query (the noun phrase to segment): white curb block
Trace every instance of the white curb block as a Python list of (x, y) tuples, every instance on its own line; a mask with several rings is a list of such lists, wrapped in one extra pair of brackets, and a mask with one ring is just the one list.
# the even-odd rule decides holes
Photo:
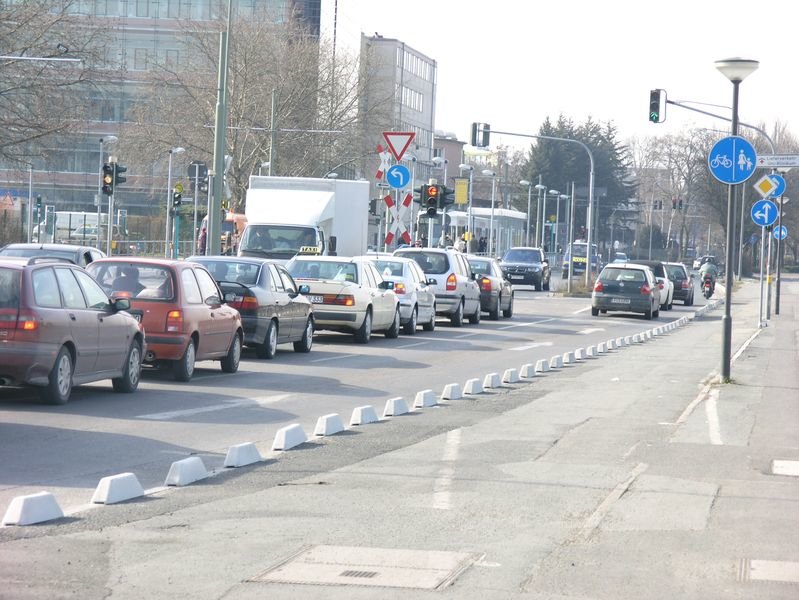
[(563, 363), (562, 356), (553, 356), (550, 360), (549, 365), (550, 369), (556, 369), (561, 368), (563, 367)]
[(624, 338), (623, 337), (619, 337), (615, 339), (615, 344), (617, 348), (621, 348), (625, 346)]
[(335, 413), (331, 413), (320, 417), (319, 417), (314, 429), (314, 435), (319, 436), (330, 436), (340, 432), (344, 431), (344, 424), (339, 414)]
[(652, 337), (652, 332), (651, 330), (647, 330), (644, 334), (646, 340), (651, 340), (653, 336)]
[(510, 384), (514, 383), (518, 383), (520, 378), (517, 370), (513, 368), (509, 368), (504, 371), (502, 378), (502, 383), (506, 383)]
[(625, 336), (623, 339), (624, 345), (627, 346), (631, 345), (633, 341), (631, 336)]
[(224, 467), (238, 468), (263, 461), (263, 458), (254, 443), (249, 442), (233, 445), (229, 448), (224, 461)]
[(91, 500), (91, 503), (104, 504), (112, 504), (143, 496), (144, 490), (137, 478), (133, 473), (124, 473), (105, 477), (100, 480)]
[(606, 343), (609, 351), (612, 350), (616, 349), (616, 343), (614, 339), (609, 339)]
[(536, 364), (535, 368), (535, 372), (539, 373), (540, 372), (546, 372), (550, 371), (550, 366), (549, 362), (544, 359), (539, 359)]
[(595, 346), (590, 346), (586, 348), (586, 357), (589, 358), (596, 358), (597, 356), (597, 351)]
[(383, 417), (398, 416), (409, 413), (408, 405), (402, 397), (397, 397), (387, 400), (384, 410)]
[(576, 361), (583, 360), (585, 360), (586, 356), (586, 350), (583, 348), (577, 348), (574, 352), (574, 357)]
[(640, 335), (641, 334), (634, 334), (632, 338), (632, 342), (635, 343), (639, 343), (642, 341)]
[(277, 431), (272, 446), (272, 450), (288, 450), (297, 446), (307, 441), (307, 437), (300, 424), (295, 423), (284, 427)]
[(491, 389), (500, 387), (501, 383), (500, 382), (499, 374), (495, 372), (485, 375), (483, 382), (483, 389)]
[(520, 369), (520, 377), (525, 379), (534, 378), (536, 374), (536, 370), (535, 366), (531, 363), (527, 363), (522, 365)]
[(478, 378), (474, 378), (466, 381), (464, 387), (464, 395), (471, 395), (482, 394), (483, 390), (482, 384)]
[(459, 400), (463, 397), (460, 385), (457, 383), (450, 383), (445, 386), (440, 398), (442, 400)]
[(2, 525), (30, 525), (64, 517), (61, 509), (52, 493), (43, 491), (38, 493), (13, 498), (2, 520)]
[(354, 409), (351, 416), (350, 425), (364, 425), (377, 422), (379, 421), (378, 417), (374, 409), (371, 405), (365, 405)]
[(607, 346), (606, 342), (600, 342), (597, 346), (597, 352), (598, 354), (602, 354), (607, 352)]
[(432, 389), (418, 391), (415, 397), (414, 404), (414, 408), (423, 408), (435, 406), (437, 403), (434, 397)]
[(184, 486), (208, 477), (208, 473), (204, 464), (201, 458), (197, 456), (193, 456), (172, 463), (164, 484), (166, 486)]
[(564, 365), (572, 364), (575, 363), (575, 356), (574, 352), (570, 351), (568, 351), (563, 353), (562, 357), (562, 361)]

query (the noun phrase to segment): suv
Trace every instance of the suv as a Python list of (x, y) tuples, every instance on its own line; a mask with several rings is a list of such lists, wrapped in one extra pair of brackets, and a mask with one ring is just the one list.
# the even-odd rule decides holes
[(111, 378), (114, 391), (129, 393), (138, 388), (145, 342), (143, 329), (134, 317), (125, 312), (131, 307), (128, 298), (111, 301), (99, 285), (81, 268), (64, 259), (45, 257), (18, 258), (2, 257), (0, 261), (0, 385), (38, 385), (42, 400), (54, 404), (65, 404), (70, 398), (72, 386)]
[(682, 301), (684, 305), (689, 306), (693, 304), (694, 296), (694, 283), (693, 274), (688, 271), (683, 263), (679, 263), (667, 262), (666, 267), (670, 279), (674, 284), (674, 290), (673, 299)]
[(541, 248), (529, 247), (515, 247), (507, 250), (501, 259), (500, 266), (505, 277), (515, 285), (533, 285), (536, 291), (550, 291), (550, 267)]
[(462, 327), (464, 315), (468, 315), (470, 323), (479, 324), (481, 314), (480, 289), (472, 270), (465, 255), (451, 248), (442, 249), (432, 248), (407, 248), (394, 251), (394, 255), (414, 259), (427, 277), (436, 299), (436, 314), (449, 317), (451, 324), (455, 327)]
[[(587, 262), (587, 242), (581, 241), (576, 241), (567, 247), (563, 256), (562, 267), (562, 278), (567, 280), (569, 272), (569, 264), (571, 260), (572, 271), (572, 275), (576, 275), (581, 273), (585, 273)], [(592, 243), (591, 272), (595, 273), (599, 272), (601, 265), (597, 245)]]
[(661, 287), (661, 292), (660, 296), (661, 302), (660, 308), (664, 310), (672, 310), (675, 288), (674, 283), (670, 278), (665, 265), (662, 261), (651, 260), (641, 260), (635, 262), (650, 267), (656, 278), (658, 283)]

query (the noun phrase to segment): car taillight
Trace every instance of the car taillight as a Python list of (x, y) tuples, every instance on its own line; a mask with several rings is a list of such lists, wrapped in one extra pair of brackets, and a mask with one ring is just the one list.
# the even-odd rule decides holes
[(256, 296), (235, 296), (232, 300), (227, 303), (230, 307), (234, 308), (243, 314), (246, 313), (256, 313), (259, 306)]
[(183, 328), (183, 318), (181, 310), (173, 310), (168, 312), (167, 316), (166, 325), (166, 331), (175, 333), (178, 332), (182, 332)]
[(446, 281), (446, 290), (448, 291), (452, 291), (456, 290), (457, 286), (457, 282), (456, 275), (453, 273), (448, 276), (448, 277)]
[(481, 278), (480, 283), (481, 290), (487, 292), (491, 292), (492, 288), (490, 279), (489, 279), (485, 277)]
[(658, 287), (660, 290), (664, 289), (664, 283), (661, 281), (658, 282)]
[(683, 280), (681, 286), (682, 289), (689, 289), (689, 285), (688, 280)]
[(18, 319), (17, 310), (13, 309), (0, 309), (0, 329), (13, 329), (17, 328), (18, 324)]
[(406, 292), (406, 287), (404, 283), (400, 282), (395, 282), (394, 284), (393, 291), (397, 294), (405, 294)]
[(598, 292), (603, 292), (604, 290), (604, 286), (602, 282), (601, 281), (597, 281), (593, 289), (593, 291)]
[(339, 294), (324, 294), (323, 297), (323, 304), (328, 304), (344, 306), (354, 306), (355, 302), (353, 295)]
[(644, 284), (641, 288), (640, 292), (641, 292), (642, 295), (649, 295), (651, 294), (651, 290), (648, 284)]

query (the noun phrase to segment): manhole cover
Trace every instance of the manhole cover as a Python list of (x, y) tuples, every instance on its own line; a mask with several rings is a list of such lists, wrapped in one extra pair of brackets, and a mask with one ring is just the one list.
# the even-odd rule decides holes
[(466, 553), (318, 545), (304, 549), (290, 558), (255, 577), (250, 581), (297, 584), (372, 586), (437, 590), (449, 585), (477, 559), (476, 555)]

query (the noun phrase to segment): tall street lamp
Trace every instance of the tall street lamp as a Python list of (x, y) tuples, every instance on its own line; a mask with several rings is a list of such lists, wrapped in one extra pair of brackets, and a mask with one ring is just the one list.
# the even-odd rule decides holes
[[(103, 178), (104, 152), (104, 145), (109, 145), (118, 141), (118, 136), (109, 135), (99, 139), (100, 148), (99, 157), (98, 179), (97, 204), (97, 243), (99, 248), (100, 243), (102, 196)], [(109, 228), (112, 220), (109, 214)]]
[[(733, 283), (733, 242), (735, 184), (728, 184), (728, 191), (725, 266), (725, 308), (722, 323), (723, 328), (721, 378), (726, 382), (730, 381), (731, 367), (731, 337), (732, 331), (731, 302)], [(760, 66), (758, 61), (738, 58), (715, 61), (715, 67), (733, 83), (733, 94), (731, 135), (736, 136), (738, 132), (738, 100), (740, 83)]]
[(473, 248), (472, 241), (474, 238), (474, 231), (472, 217), (472, 197), (473, 179), (474, 167), (468, 164), (462, 163), (459, 167), (460, 172), (467, 171), (469, 172), (468, 202), (467, 209), (467, 229), (469, 233), (469, 248)]
[(489, 256), (493, 256), (494, 238), (493, 232), (494, 224), (495, 199), (496, 183), (496, 173), (490, 169), (486, 169), (481, 172), (484, 175), (492, 178), (491, 207), (490, 218), (488, 248), (487, 248)]
[(522, 186), (527, 186), (528, 188), (527, 220), (526, 231), (526, 240), (525, 245), (530, 247), (530, 235), (531, 225), (530, 221), (531, 211), (531, 197), (533, 185), (530, 181), (526, 180), (522, 180), (518, 183)]
[[(165, 246), (165, 258), (171, 258), (172, 256), (169, 245), (170, 233), (170, 215), (172, 208), (172, 158), (174, 154), (179, 154), (185, 152), (185, 148), (181, 147), (177, 147), (169, 149), (168, 176), (166, 212)], [(175, 249), (177, 252), (177, 245), (178, 241), (176, 238), (174, 241), (176, 247)], [(211, 217), (209, 213), (209, 222), (210, 224)], [(210, 245), (210, 239), (206, 242)]]
[(539, 233), (539, 228), (536, 224), (537, 231), (536, 232), (536, 245), (543, 248), (545, 210), (546, 192), (546, 186), (541, 183), (542, 177), (543, 176), (539, 175), (539, 183), (535, 187), (538, 191), (538, 203), (537, 212), (541, 211), (541, 215), (536, 222), (541, 224), (540, 229), (540, 236)]

